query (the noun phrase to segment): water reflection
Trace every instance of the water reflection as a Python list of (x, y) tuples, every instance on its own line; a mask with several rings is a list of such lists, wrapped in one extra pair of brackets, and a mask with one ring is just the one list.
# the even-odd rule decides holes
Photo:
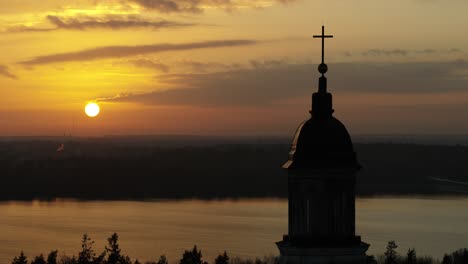
[[(113, 232), (119, 233), (123, 253), (142, 260), (153, 260), (158, 258), (160, 254), (166, 254), (172, 262), (177, 261), (184, 250), (196, 244), (201, 248), (207, 260), (212, 261), (214, 257), (225, 249), (232, 255), (252, 257), (278, 253), (274, 243), (287, 231), (287, 202), (283, 200), (193, 201), (159, 201), (143, 202), (121, 201), (101, 201), (85, 202), (60, 200), (52, 202), (10, 202), (0, 203), (0, 261), (7, 264), (22, 248), (30, 258), (40, 253), (47, 253), (53, 249), (59, 249), (59, 253), (76, 254), (80, 246), (80, 239), (83, 233), (88, 233), (96, 242), (95, 247), (99, 250), (103, 249), (107, 238)], [(443, 199), (398, 198), (357, 199), (357, 232), (362, 236), (364, 241), (371, 243), (370, 254), (383, 252), (387, 240), (396, 240), (402, 253), (409, 247), (416, 247), (419, 255), (429, 254), (440, 258), (442, 254), (468, 245), (468, 199), (452, 198)]]

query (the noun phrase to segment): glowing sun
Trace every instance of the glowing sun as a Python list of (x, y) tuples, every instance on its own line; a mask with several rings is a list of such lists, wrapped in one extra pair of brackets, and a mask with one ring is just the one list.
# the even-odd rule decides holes
[(94, 117), (98, 115), (100, 111), (100, 108), (98, 104), (93, 102), (89, 102), (85, 107), (85, 111), (86, 115), (90, 117)]

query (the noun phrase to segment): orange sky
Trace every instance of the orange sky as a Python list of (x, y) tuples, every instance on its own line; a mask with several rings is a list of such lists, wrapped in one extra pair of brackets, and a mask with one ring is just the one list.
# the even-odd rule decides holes
[[(366, 0), (351, 1), (281, 0), (75, 0), (22, 0), (0, 0), (0, 135), (64, 135), (151, 134), (247, 135), (290, 135), (302, 119), (307, 119), (311, 93), (317, 89), (317, 65), (320, 61), (320, 41), (310, 37), (320, 32), (322, 22), (335, 38), (326, 42), (326, 59), (329, 65), (329, 90), (333, 93), (336, 116), (346, 124), (352, 134), (463, 133), (468, 129), (468, 70), (467, 54), (468, 38), (463, 32), (468, 26), (465, 13), (468, 7), (467, 1), (409, 0), (382, 1)], [(86, 117), (83, 110), (86, 102), (99, 100), (102, 113), (96, 118)]]

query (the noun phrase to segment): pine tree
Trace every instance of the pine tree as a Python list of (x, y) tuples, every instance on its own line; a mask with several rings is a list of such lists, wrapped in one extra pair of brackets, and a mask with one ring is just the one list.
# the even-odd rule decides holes
[(468, 263), (468, 249), (464, 248), (466, 249), (463, 249), (462, 262), (463, 263)]
[(444, 254), (443, 260), (442, 260), (441, 264), (453, 264), (452, 256), (448, 255), (449, 254)]
[(81, 251), (78, 255), (78, 264), (93, 264), (96, 255), (92, 247), (94, 243), (94, 241), (86, 234), (84, 234), (82, 239), (81, 246)]
[(168, 261), (165, 255), (161, 255), (157, 263), (158, 264), (168, 264)]
[(215, 264), (229, 264), (229, 258), (226, 251), (224, 251), (223, 255), (218, 255), (218, 256), (215, 260)]
[(109, 264), (119, 264), (122, 257), (120, 253), (121, 253), (121, 249), (119, 247), (118, 241), (118, 237), (117, 233), (113, 233), (111, 237), (108, 238), (108, 246), (105, 248), (108, 255), (107, 262)]
[(35, 257), (35, 259), (30, 263), (33, 264), (47, 264), (47, 263), (43, 255), (44, 254), (40, 254), (40, 255)]
[(12, 262), (12, 264), (25, 264), (29, 263), (27, 261), (27, 257), (25, 256), (23, 251), (22, 250), (19, 257), (15, 256)]
[(409, 250), (408, 248), (406, 262), (408, 264), (415, 264), (417, 263), (416, 250), (414, 248), (410, 248)]
[(132, 264), (132, 262), (130, 258), (121, 254), (121, 250), (118, 243), (118, 237), (117, 233), (115, 233), (110, 237), (108, 239), (108, 245), (105, 249), (108, 256), (107, 259), (107, 264)]
[(396, 251), (397, 246), (398, 247), (395, 242), (396, 241), (389, 241), (386, 248), (386, 252), (384, 253), (385, 257), (385, 264), (396, 264), (397, 262), (398, 255)]
[(47, 264), (57, 264), (57, 259), (58, 251), (56, 250), (54, 250), (50, 252), (47, 258)]
[(185, 251), (181, 260), (180, 259), (180, 264), (207, 264), (207, 262), (204, 262), (202, 259), (202, 254), (200, 249), (200, 251), (198, 250), (196, 244), (193, 249), (191, 251), (185, 250)]

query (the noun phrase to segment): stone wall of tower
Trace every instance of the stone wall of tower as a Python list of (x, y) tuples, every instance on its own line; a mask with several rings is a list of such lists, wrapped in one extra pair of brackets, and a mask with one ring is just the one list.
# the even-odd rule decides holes
[(330, 244), (339, 245), (348, 245), (360, 243), (359, 238), (355, 236), (355, 177), (354, 173), (322, 173), (293, 172), (289, 171), (289, 182), (289, 239), (294, 243), (316, 245), (326, 245)]

